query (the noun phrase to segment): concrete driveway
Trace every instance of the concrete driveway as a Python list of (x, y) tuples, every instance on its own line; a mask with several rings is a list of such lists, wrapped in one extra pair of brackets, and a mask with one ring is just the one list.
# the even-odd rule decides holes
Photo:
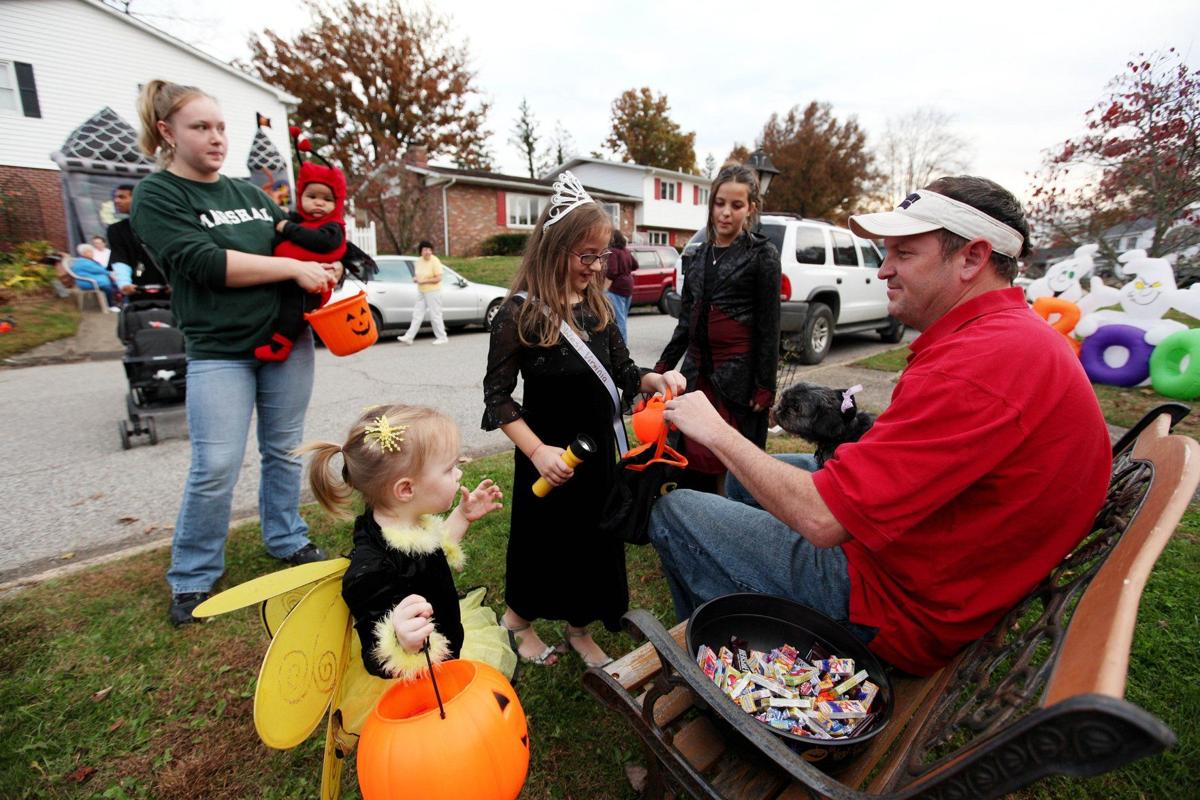
[[(158, 417), (159, 445), (139, 444), (127, 452), (121, 449), (116, 426), (124, 414), (126, 382), (118, 360), (0, 370), (0, 479), (5, 489), (0, 516), (0, 585), (107, 552), (168, 540), (176, 517), (190, 453), (182, 410)], [(451, 336), (448, 346), (434, 347), (426, 333), (410, 348), (390, 338), (351, 358), (338, 358), (318, 349), (315, 387), (307, 422), (307, 437), (340, 440), (352, 418), (366, 405), (390, 400), (433, 405), (451, 415), (462, 429), (464, 454), (481, 455), (510, 447), (502, 432), (481, 432), (482, 384), (488, 346), (487, 332), (474, 330)], [(675, 326), (672, 318), (642, 310), (629, 318), (633, 358), (643, 366), (652, 366)], [(235, 519), (257, 514), (258, 456), (253, 426), (234, 500)], [(889, 347), (866, 335), (840, 338), (821, 370)]]

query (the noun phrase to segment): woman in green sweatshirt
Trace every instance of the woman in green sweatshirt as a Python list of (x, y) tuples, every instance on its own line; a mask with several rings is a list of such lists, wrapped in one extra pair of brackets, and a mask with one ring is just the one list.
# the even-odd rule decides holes
[(285, 218), (284, 212), (256, 186), (220, 175), (227, 144), (223, 114), (214, 99), (198, 89), (156, 80), (146, 84), (139, 99), (142, 149), (165, 168), (140, 182), (135, 192), (131, 225), (164, 271), (172, 288), (172, 309), (187, 342), (187, 409), (192, 458), (175, 531), (168, 581), (172, 589), (171, 622), (177, 625), (193, 622), (192, 610), (205, 599), (224, 570), (224, 551), (234, 490), (244, 453), (252, 411), (258, 410), (257, 434), (262, 464), (259, 496), (262, 533), (267, 550), (276, 557), (296, 565), (326, 558), (309, 540), (307, 526), (298, 513), (301, 464), (290, 452), (301, 443), (304, 419), (312, 390), (313, 356), (311, 333), (306, 332), (285, 362), (261, 362), (254, 358), (253, 348), (269, 336), (278, 312), (281, 287), (291, 280), (312, 293), (331, 288), (341, 279), (342, 264), (321, 264), (271, 256), (275, 223)]

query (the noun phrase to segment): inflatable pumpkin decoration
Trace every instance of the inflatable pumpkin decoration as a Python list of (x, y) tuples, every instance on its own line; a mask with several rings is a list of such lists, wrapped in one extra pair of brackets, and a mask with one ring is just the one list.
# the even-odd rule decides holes
[(396, 684), (382, 695), (363, 727), (358, 747), (357, 773), (363, 800), (404, 797), (431, 800), (470, 798), (477, 800), (512, 800), (519, 795), (527, 774), (529, 759), (529, 739), (524, 712), (510, 683), (497, 670), (480, 662), (454, 660), (434, 665), (433, 670), (412, 681)]

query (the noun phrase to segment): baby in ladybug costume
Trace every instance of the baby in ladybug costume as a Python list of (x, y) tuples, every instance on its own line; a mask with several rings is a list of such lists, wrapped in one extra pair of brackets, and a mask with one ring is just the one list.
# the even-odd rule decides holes
[[(278, 223), (274, 255), (321, 263), (343, 262), (345, 267), (363, 279), (366, 266), (375, 266), (369, 256), (347, 241), (344, 218), (346, 194), (346, 180), (342, 171), (328, 164), (317, 164), (310, 160), (301, 163), (297, 177), (298, 202), (296, 210), (289, 212), (288, 219)], [(281, 285), (281, 302), (279, 316), (270, 339), (255, 349), (255, 357), (262, 361), (279, 362), (286, 360), (306, 324), (304, 313), (323, 306), (329, 299), (331, 292), (307, 293), (296, 283), (289, 281)], [(297, 148), (302, 152), (310, 151), (309, 141), (298, 141)], [(297, 137), (299, 128), (290, 128), (293, 138)]]

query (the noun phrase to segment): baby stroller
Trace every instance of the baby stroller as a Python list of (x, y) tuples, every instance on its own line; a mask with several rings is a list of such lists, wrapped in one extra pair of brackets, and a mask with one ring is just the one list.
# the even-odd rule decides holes
[(183, 405), (186, 393), (186, 361), (184, 336), (174, 323), (167, 287), (144, 286), (129, 299), (118, 320), (118, 336), (125, 346), (123, 364), (129, 385), (127, 400), (128, 419), (117, 422), (122, 449), (131, 449), (131, 437), (147, 435), (152, 446), (158, 442), (154, 413)]

